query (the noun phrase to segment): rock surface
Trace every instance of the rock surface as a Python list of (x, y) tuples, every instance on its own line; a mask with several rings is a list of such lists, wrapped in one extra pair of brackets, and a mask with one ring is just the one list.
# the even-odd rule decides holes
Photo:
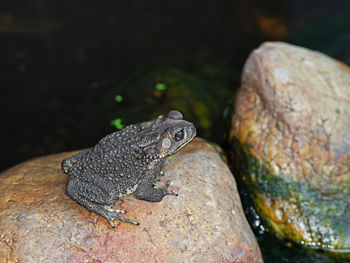
[(254, 236), (246, 220), (243, 212), (233, 176), (214, 147), (203, 140), (196, 139), (168, 161), (164, 170), (166, 174), (163, 180), (172, 179), (172, 184), (168, 187), (180, 193), (178, 197), (168, 196), (158, 203), (152, 203), (138, 200), (131, 196), (125, 197), (122, 202), (117, 202), (116, 207), (128, 211), (127, 216), (141, 223), (137, 226), (115, 221), (116, 229), (111, 228), (104, 218), (89, 212), (69, 198), (64, 191), (68, 177), (60, 171), (60, 161), (74, 153), (63, 153), (44, 157), (25, 162), (3, 172), (0, 177), (0, 262), (150, 262), (262, 262), (260, 251)]
[(230, 136), (234, 159), (234, 165), (250, 189), (257, 210), (279, 237), (291, 239), (301, 245), (324, 250), (349, 256), (350, 248), (350, 95), (350, 68), (320, 53), (283, 43), (265, 43), (252, 53), (245, 64), (241, 87), (238, 93), (235, 105)]

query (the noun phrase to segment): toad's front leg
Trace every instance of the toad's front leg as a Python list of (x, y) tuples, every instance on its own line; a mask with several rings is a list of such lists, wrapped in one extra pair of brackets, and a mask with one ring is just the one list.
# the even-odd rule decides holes
[(158, 188), (154, 186), (153, 181), (152, 179), (148, 178), (141, 181), (135, 193), (135, 197), (142, 200), (153, 202), (159, 202), (167, 195), (175, 195), (177, 196), (178, 194), (171, 190), (168, 190), (167, 187), (169, 186), (170, 182), (168, 180), (164, 188)]

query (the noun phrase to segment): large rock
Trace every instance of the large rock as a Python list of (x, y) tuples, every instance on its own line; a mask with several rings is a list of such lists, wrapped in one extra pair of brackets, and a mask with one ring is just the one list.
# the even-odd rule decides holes
[(265, 43), (252, 53), (245, 64), (242, 82), (235, 104), (230, 136), (234, 155), (234, 165), (250, 189), (257, 209), (261, 216), (266, 219), (270, 226), (280, 237), (292, 240), (301, 245), (329, 251), (333, 253), (350, 253), (350, 247), (350, 70), (347, 66), (320, 53), (283, 43)]
[(158, 203), (152, 203), (135, 199), (133, 196), (128, 196), (115, 206), (128, 211), (128, 217), (140, 222), (139, 226), (116, 222), (116, 229), (112, 228), (104, 218), (89, 212), (69, 198), (65, 192), (65, 187), (68, 177), (60, 171), (60, 161), (74, 153), (64, 153), (43, 157), (20, 164), (0, 174), (0, 262), (208, 262), (262, 262), (260, 251), (254, 236), (246, 221), (233, 177), (229, 170), (214, 147), (200, 139), (196, 139), (168, 161), (164, 170), (166, 174), (164, 180), (171, 179), (173, 183), (169, 188), (179, 192), (179, 197), (168, 196)]

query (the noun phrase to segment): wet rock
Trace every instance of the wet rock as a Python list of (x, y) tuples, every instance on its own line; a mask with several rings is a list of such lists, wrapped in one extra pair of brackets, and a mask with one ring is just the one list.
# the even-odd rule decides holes
[(228, 168), (221, 158), (215, 147), (200, 139), (196, 139), (168, 161), (164, 170), (166, 174), (161, 181), (173, 180), (169, 188), (179, 192), (179, 197), (168, 196), (158, 203), (152, 203), (136, 199), (131, 195), (116, 203), (116, 207), (128, 211), (127, 217), (141, 222), (139, 226), (115, 221), (116, 229), (112, 228), (104, 218), (89, 212), (69, 198), (65, 192), (65, 187), (68, 177), (60, 171), (60, 162), (73, 152), (52, 155), (32, 160), (18, 165), (0, 174), (0, 262), (262, 262), (260, 251), (254, 236), (245, 219), (233, 177)]
[(242, 82), (235, 104), (230, 136), (234, 158), (233, 163), (251, 192), (256, 207), (261, 216), (267, 221), (273, 231), (281, 238), (287, 238), (301, 245), (324, 250), (349, 257), (350, 247), (350, 162), (350, 70), (347, 66), (320, 53), (283, 43), (265, 43), (252, 53), (245, 64)]

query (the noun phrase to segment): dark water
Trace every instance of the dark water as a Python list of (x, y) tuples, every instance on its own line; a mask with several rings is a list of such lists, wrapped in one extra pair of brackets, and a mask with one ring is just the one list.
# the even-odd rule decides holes
[[(1, 149), (0, 170), (32, 157), (94, 145), (98, 139), (116, 128), (109, 124), (104, 129), (92, 129), (95, 123), (92, 118), (110, 96), (115, 96), (124, 81), (130, 78), (134, 73), (154, 65), (175, 66), (206, 63), (230, 70), (233, 76), (239, 76), (245, 60), (251, 51), (264, 41), (285, 41), (321, 51), (350, 65), (350, 1), (259, 0), (185, 1), (143, 1), (139, 0), (123, 1), (45, 1), (41, 0), (25, 1), (4, 1), (0, 2), (0, 51)], [(267, 235), (258, 235), (266, 262), (338, 262), (319, 254), (310, 254), (277, 242), (273, 243)], [(231, 77), (229, 84), (233, 92), (239, 85), (239, 78)], [(81, 131), (77, 127), (87, 127)]]

